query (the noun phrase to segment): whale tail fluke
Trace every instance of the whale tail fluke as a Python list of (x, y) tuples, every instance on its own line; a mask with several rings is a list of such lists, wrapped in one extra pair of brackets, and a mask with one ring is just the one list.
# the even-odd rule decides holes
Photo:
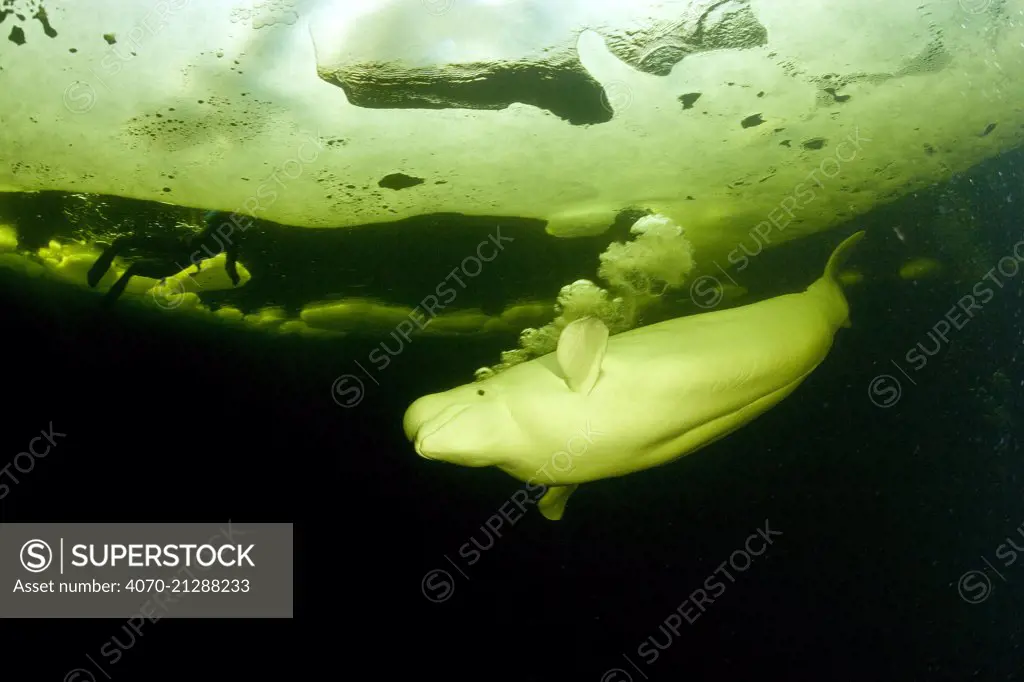
[(848, 237), (835, 248), (824, 270), (823, 276), (842, 286), (839, 278), (840, 270), (848, 259), (854, 247), (865, 235), (865, 231), (861, 230)]
[(842, 282), (840, 278), (840, 271), (850, 256), (854, 246), (865, 236), (865, 231), (861, 230), (849, 236), (835, 248), (825, 267), (822, 277), (808, 288), (808, 293), (812, 293), (822, 301), (827, 316), (834, 327), (850, 327), (848, 304), (844, 295)]

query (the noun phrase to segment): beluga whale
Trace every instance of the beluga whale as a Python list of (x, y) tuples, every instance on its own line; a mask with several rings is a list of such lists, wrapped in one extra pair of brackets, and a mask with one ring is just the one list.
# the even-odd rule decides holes
[(862, 230), (848, 237), (833, 252), (821, 276), (802, 292), (783, 295), (744, 306), (676, 318), (613, 335), (598, 317), (580, 317), (562, 330), (555, 351), (474, 382), (418, 398), (405, 410), (403, 431), (422, 458), (471, 467), (496, 467), (544, 494), (537, 505), (545, 519), (561, 520), (569, 497), (582, 484), (662, 466), (722, 438), (755, 419), (791, 394), (828, 355), (838, 329), (850, 326), (848, 305), (838, 274), (852, 247), (866, 234)]

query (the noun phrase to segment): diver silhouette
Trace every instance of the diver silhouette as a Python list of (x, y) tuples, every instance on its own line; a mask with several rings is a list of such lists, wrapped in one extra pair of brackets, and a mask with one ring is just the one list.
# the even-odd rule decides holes
[(166, 278), (178, 273), (190, 264), (195, 265), (197, 273), (201, 271), (201, 261), (197, 260), (199, 252), (205, 252), (205, 258), (212, 258), (222, 252), (226, 253), (225, 268), (234, 286), (238, 285), (240, 278), (237, 271), (238, 240), (221, 240), (214, 231), (221, 219), (230, 218), (233, 214), (220, 211), (207, 211), (204, 217), (205, 225), (203, 231), (189, 237), (158, 235), (135, 235), (116, 239), (100, 256), (91, 267), (87, 275), (87, 281), (90, 287), (95, 287), (109, 269), (115, 257), (131, 251), (137, 257), (105, 295), (102, 301), (104, 305), (110, 305), (121, 296), (132, 277), (137, 275), (158, 279), (163, 283)]

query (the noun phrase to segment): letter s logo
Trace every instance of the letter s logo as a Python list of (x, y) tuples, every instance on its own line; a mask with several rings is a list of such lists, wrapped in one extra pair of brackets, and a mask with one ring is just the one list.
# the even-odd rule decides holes
[(37, 539), (33, 539), (25, 543), (22, 547), (20, 553), (20, 559), (22, 564), (25, 569), (33, 573), (39, 573), (45, 570), (50, 566), (53, 556), (52, 550), (46, 542)]

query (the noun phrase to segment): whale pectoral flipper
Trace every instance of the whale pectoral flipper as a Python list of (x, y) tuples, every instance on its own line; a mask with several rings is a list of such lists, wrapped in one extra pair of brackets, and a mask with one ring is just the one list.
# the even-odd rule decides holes
[(598, 318), (589, 316), (573, 321), (563, 329), (557, 345), (556, 356), (569, 388), (584, 395), (588, 395), (596, 383), (600, 374), (601, 365), (607, 348), (609, 333), (607, 326)]
[(538, 502), (538, 507), (542, 515), (549, 520), (560, 520), (563, 516), (568, 499), (577, 488), (579, 484), (573, 484), (564, 486), (549, 486), (546, 493)]

